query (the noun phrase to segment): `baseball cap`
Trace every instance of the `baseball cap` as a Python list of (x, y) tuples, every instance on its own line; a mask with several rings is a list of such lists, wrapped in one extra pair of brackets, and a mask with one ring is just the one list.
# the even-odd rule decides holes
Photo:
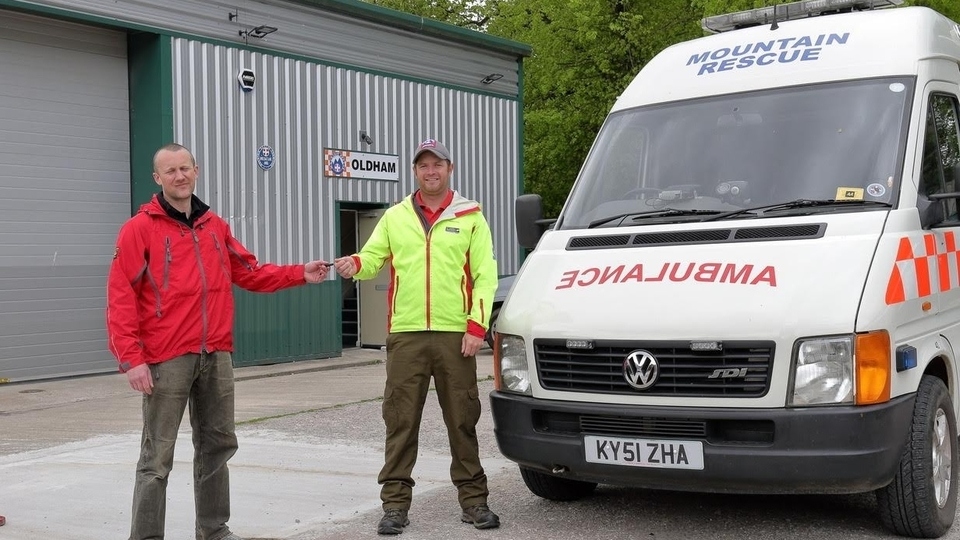
[(418, 145), (411, 161), (416, 164), (417, 159), (425, 152), (430, 152), (442, 159), (452, 162), (449, 150), (445, 146), (444, 144), (432, 138), (427, 138)]

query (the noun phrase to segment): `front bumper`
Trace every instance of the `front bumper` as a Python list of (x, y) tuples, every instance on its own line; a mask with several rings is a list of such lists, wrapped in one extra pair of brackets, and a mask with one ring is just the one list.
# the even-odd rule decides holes
[[(522, 466), (547, 473), (563, 469), (561, 477), (583, 481), (648, 488), (706, 492), (755, 493), (859, 493), (886, 486), (894, 476), (907, 440), (914, 407), (914, 394), (902, 396), (884, 404), (862, 407), (846, 406), (787, 409), (752, 409), (632, 406), (546, 400), (496, 391), (489, 394), (497, 442), (503, 455)], [(665, 469), (592, 463), (585, 460), (584, 434), (651, 439), (702, 440), (703, 444), (704, 470)], [(695, 437), (645, 433), (645, 426), (702, 426), (702, 435)]]

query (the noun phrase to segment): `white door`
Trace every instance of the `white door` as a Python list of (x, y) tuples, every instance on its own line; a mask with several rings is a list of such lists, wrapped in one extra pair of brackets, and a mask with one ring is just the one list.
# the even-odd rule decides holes
[[(387, 262), (375, 278), (359, 282), (359, 338), (361, 347), (382, 347), (386, 345), (387, 329), (387, 296), (390, 285), (390, 273)], [(358, 216), (358, 245), (362, 246), (369, 238), (385, 210), (361, 211)]]

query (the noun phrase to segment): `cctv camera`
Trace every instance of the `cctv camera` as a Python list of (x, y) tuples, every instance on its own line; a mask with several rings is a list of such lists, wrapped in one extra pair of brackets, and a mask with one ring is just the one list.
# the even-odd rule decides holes
[(373, 145), (374, 141), (365, 131), (361, 131), (360, 134), (360, 140), (364, 143), (368, 145)]

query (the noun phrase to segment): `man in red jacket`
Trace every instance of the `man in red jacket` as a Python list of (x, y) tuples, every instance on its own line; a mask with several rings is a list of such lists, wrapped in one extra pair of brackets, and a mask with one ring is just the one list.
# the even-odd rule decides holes
[(329, 266), (321, 260), (299, 265), (262, 264), (233, 236), (227, 223), (193, 194), (200, 169), (190, 151), (176, 143), (159, 148), (154, 157), (154, 179), (162, 190), (125, 223), (119, 233), (107, 285), (107, 329), (109, 346), (133, 389), (143, 393), (143, 433), (132, 507), (131, 540), (159, 539), (164, 537), (167, 478), (173, 466), (174, 447), (185, 408), (189, 403), (194, 447), (194, 484), (197, 540), (240, 540), (226, 524), (230, 517), (228, 461), (238, 449), (234, 423), (234, 384), (231, 353), (233, 349), (233, 283), (250, 291), (267, 292), (325, 280)]

